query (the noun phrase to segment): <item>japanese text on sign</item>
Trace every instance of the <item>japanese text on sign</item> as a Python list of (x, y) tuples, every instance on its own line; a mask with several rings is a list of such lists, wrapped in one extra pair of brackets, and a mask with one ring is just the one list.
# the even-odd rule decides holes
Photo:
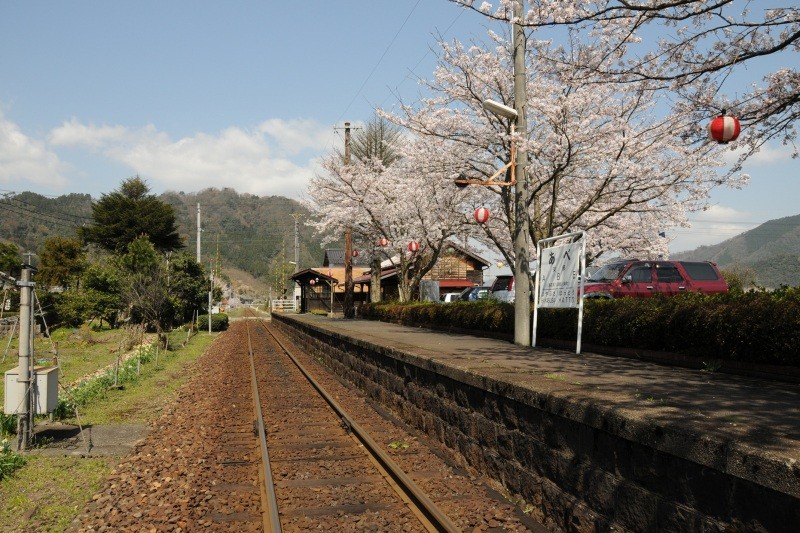
[(581, 248), (581, 242), (542, 249), (539, 307), (548, 308), (570, 308), (579, 306), (578, 293), (579, 271)]

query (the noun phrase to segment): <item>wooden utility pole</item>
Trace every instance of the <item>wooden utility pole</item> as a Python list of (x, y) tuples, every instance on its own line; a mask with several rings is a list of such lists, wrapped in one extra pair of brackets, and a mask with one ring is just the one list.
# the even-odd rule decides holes
[[(343, 305), (344, 318), (352, 318), (355, 316), (354, 303), (354, 287), (352, 271), (352, 227), (348, 225), (345, 231), (345, 245), (344, 256), (345, 278), (345, 291)], [(345, 121), (345, 144), (344, 161), (345, 165), (350, 165), (350, 123)]]

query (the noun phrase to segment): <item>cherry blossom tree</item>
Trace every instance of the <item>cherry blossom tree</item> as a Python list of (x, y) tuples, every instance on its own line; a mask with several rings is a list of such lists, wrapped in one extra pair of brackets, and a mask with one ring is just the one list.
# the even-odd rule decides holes
[[(475, 230), (464, 210), (466, 199), (472, 195), (472, 191), (454, 191), (452, 183), (455, 176), (454, 169), (458, 151), (446, 148), (450, 140), (428, 137), (406, 137), (394, 147), (399, 157), (388, 167), (379, 159), (357, 160), (348, 165), (339, 154), (333, 153), (322, 162), (323, 171), (310, 181), (308, 207), (318, 216), (312, 223), (323, 236), (323, 243), (333, 242), (348, 226), (352, 227), (355, 246), (384, 254), (396, 266), (399, 282), (399, 297), (401, 301), (410, 301), (420, 281), (436, 262), (448, 238)], [(408, 250), (409, 242), (416, 242), (420, 249), (413, 253)], [(379, 248), (377, 244), (382, 237), (390, 242), (385, 248)]]
[[(576, 56), (592, 62), (607, 51), (573, 42), (570, 47), (556, 47), (546, 41), (530, 41), (528, 54), (527, 131), (512, 135), (519, 147), (527, 151), (528, 209), (531, 242), (576, 230), (588, 231), (590, 260), (609, 252), (655, 257), (666, 253), (668, 242), (658, 235), (668, 228), (685, 224), (687, 212), (706, 208), (710, 189), (720, 185), (742, 186), (747, 176), (720, 176), (716, 171), (721, 150), (717, 144), (695, 142), (686, 133), (692, 126), (692, 113), (658, 114), (658, 93), (651, 91), (651, 80), (623, 84), (615, 83), (597, 84), (583, 78), (581, 70), (573, 67), (569, 59)], [(404, 105), (400, 114), (385, 114), (392, 120), (421, 136), (447, 140), (458, 149), (460, 161), (454, 163), (466, 176), (485, 180), (510, 157), (511, 120), (498, 117), (484, 110), (481, 103), (489, 98), (513, 107), (511, 46), (501, 35), (490, 33), (490, 45), (441, 43), (440, 65), (427, 85), (431, 95), (416, 105)], [(485, 226), (484, 239), (503, 254), (510, 265), (514, 264), (511, 242), (515, 221), (512, 187), (475, 187), (494, 217)]]
[[(744, 147), (738, 162), (729, 172), (736, 173), (746, 158), (757, 152), (764, 143), (774, 139), (793, 146), (793, 156), (798, 157), (795, 125), (800, 115), (800, 74), (795, 66), (800, 45), (800, 9), (797, 5), (769, 6), (747, 0), (601, 0), (590, 2), (576, 2), (572, 0), (529, 0), (525, 18), (519, 22), (536, 35), (553, 35), (560, 29), (562, 39), (580, 41), (606, 50), (606, 54), (589, 56), (551, 57), (553, 61), (567, 61), (589, 82), (600, 84), (610, 83), (637, 84), (648, 80), (647, 90), (671, 92), (677, 113), (693, 113), (693, 121), (687, 125), (687, 133), (699, 138), (708, 119), (725, 111), (741, 119), (743, 130), (738, 146)], [(509, 20), (513, 0), (501, 0), (496, 3), (450, 0), (497, 20)], [(765, 64), (776, 56), (783, 58), (783, 67), (776, 69)]]

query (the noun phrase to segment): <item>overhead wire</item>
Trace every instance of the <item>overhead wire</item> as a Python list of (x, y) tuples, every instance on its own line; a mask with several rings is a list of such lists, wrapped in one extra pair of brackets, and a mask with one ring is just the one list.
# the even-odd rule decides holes
[(348, 112), (350, 108), (377, 69), (403, 29), (413, 13), (416, 9), (422, 0), (417, 0), (404, 20), (400, 27), (395, 33), (388, 45), (385, 47), (383, 52), (380, 57), (364, 80), (361, 85), (340, 116), (337, 118), (336, 123), (339, 123), (344, 115)]
[[(399, 28), (396, 32), (378, 60), (341, 114), (336, 121), (337, 125), (350, 109), (365, 87), (397, 39), (421, 1), (417, 0)], [(393, 93), (397, 92), (401, 85), (414, 75), (418, 79), (422, 79), (416, 72), (417, 68), (428, 57), (431, 52), (429, 48), (416, 63), (412, 68), (408, 69), (408, 73), (393, 88)], [(447, 34), (465, 12), (462, 8), (441, 34), (443, 37)], [(384, 106), (390, 95), (387, 95), (379, 106), (367, 99), (367, 103), (372, 107), (376, 109)]]

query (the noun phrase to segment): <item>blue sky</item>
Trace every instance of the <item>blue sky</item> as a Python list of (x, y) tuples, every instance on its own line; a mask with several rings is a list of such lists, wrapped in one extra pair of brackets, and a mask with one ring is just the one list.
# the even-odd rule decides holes
[[(320, 158), (342, 142), (342, 123), (368, 121), (375, 107), (391, 107), (400, 97), (413, 102), (419, 92), (417, 77), (430, 78), (434, 67), (436, 37), (482, 40), (488, 27), (500, 31), (499, 25), (444, 0), (313, 0), (308, 2), (238, 1), (37, 2), (26, 0), (0, 0), (0, 193), (30, 191), (51, 196), (79, 192), (98, 197), (117, 188), (123, 179), (139, 173), (157, 194), (166, 190), (196, 192), (209, 187), (230, 187), (240, 192), (301, 198)], [(783, 146), (771, 146), (745, 166), (752, 182), (745, 190), (715, 192), (711, 211), (690, 216), (694, 227), (670, 232), (672, 252), (717, 243), (771, 219), (800, 214), (800, 165)]]

